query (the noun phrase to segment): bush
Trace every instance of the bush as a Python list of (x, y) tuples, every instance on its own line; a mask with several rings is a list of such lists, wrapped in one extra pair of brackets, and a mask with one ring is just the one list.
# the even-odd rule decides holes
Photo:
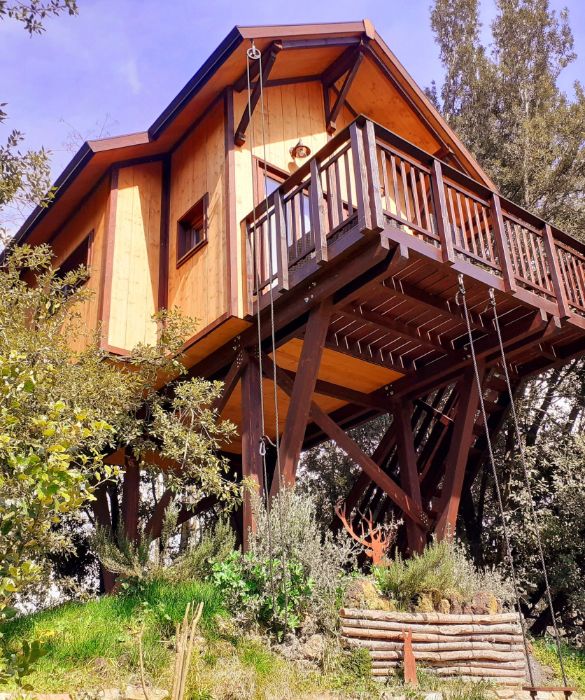
[(477, 570), (468, 559), (462, 546), (454, 542), (442, 541), (431, 543), (421, 554), (417, 554), (405, 561), (399, 554), (393, 561), (374, 567), (374, 575), (381, 592), (396, 601), (397, 607), (410, 610), (422, 596), (430, 597), (435, 608), (443, 598), (463, 605), (470, 603), (478, 593), (490, 593), (503, 604), (512, 600), (512, 590), (499, 576), (494, 570)]
[(286, 489), (273, 502), (270, 509), (253, 493), (252, 501), (256, 522), (256, 531), (250, 534), (250, 551), (245, 555), (235, 553), (222, 563), (217, 561), (213, 568), (213, 580), (224, 592), (227, 604), (250, 620), (254, 619), (281, 635), (285, 627), (294, 630), (300, 626), (305, 616), (311, 616), (319, 628), (330, 631), (336, 628), (337, 613), (348, 578), (346, 572), (355, 562), (355, 551), (352, 541), (343, 533), (336, 538), (330, 531), (323, 533), (317, 521), (313, 499)]

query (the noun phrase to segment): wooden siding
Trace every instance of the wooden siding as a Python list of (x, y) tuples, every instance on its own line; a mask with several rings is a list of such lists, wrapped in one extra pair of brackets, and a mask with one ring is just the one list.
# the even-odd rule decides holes
[(103, 292), (102, 278), (104, 262), (104, 246), (106, 226), (107, 206), (110, 183), (109, 177), (105, 177), (93, 194), (82, 203), (77, 212), (63, 227), (58, 233), (52, 242), (52, 247), (55, 258), (55, 267), (59, 267), (87, 236), (93, 231), (90, 252), (89, 278), (86, 284), (86, 289), (91, 292), (91, 296), (80, 309), (81, 323), (88, 331), (97, 329), (99, 319), (100, 303)]
[[(265, 90), (265, 108), (266, 162), (292, 175), (306, 159), (295, 161), (290, 154), (290, 149), (301, 139), (311, 150), (313, 154), (327, 143), (322, 88), (320, 81), (309, 82), (270, 87)], [(253, 156), (263, 161), (261, 110), (258, 104), (253, 116), (252, 126), (248, 128), (246, 143), (235, 151), (236, 188), (235, 203), (238, 236), (240, 236), (237, 247), (239, 279), (243, 282), (243, 263), (245, 250), (240, 223), (253, 206), (253, 191), (251, 153), (251, 143), (253, 143)], [(236, 124), (240, 119), (247, 106), (247, 90), (234, 94), (234, 112)], [(240, 303), (237, 314), (243, 316), (244, 306)], [(240, 288), (240, 302), (247, 292)]]
[[(172, 156), (170, 184), (171, 188), (169, 234), (169, 280), (168, 302), (169, 308), (178, 307), (184, 314), (197, 320), (195, 331), (200, 332), (228, 311), (226, 218), (225, 209), (225, 155), (223, 102), (219, 101)], [(207, 243), (177, 267), (177, 222), (206, 192), (208, 196), (208, 213)]]
[[(382, 74), (368, 57), (361, 64), (356, 76), (347, 94), (347, 101), (358, 114), (363, 114), (373, 120), (424, 150), (433, 153), (437, 151), (441, 145), (431, 133), (424, 123), (398, 91)], [(340, 130), (355, 118), (345, 106), (337, 120), (337, 130)], [(332, 105), (335, 99), (334, 92), (330, 90), (330, 100)], [(336, 84), (339, 89), (343, 83), (343, 76)]]
[(112, 347), (129, 350), (139, 343), (153, 343), (156, 339), (156, 325), (151, 318), (156, 311), (159, 275), (161, 191), (161, 162), (150, 162), (119, 169), (115, 222), (111, 299), (109, 321), (108, 343)]

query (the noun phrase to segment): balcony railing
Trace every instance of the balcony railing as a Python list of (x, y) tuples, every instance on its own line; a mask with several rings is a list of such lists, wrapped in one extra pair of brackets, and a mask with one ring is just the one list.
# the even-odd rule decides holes
[(525, 296), (535, 295), (554, 305), (562, 318), (574, 314), (585, 317), (585, 246), (472, 179), (373, 122), (361, 117), (339, 134), (289, 178), (245, 219), (248, 251), (248, 290), (260, 302), (268, 292), (278, 293), (288, 289), (316, 267), (328, 261), (336, 253), (336, 241), (353, 229), (366, 235), (386, 229), (407, 233), (435, 249), (434, 256), (447, 264), (468, 263), (500, 279), (503, 290)]

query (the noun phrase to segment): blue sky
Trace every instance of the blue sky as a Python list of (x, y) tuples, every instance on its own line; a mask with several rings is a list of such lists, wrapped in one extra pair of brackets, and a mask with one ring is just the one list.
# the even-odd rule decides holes
[[(244, 25), (352, 20), (368, 17), (416, 80), (423, 86), (440, 77), (438, 58), (429, 25), (429, 0), (367, 0), (363, 2), (340, 0), (330, 4), (309, 0), (265, 2), (258, 0), (241, 1), (147, 0), (79, 0), (80, 14), (76, 17), (63, 16), (48, 21), (45, 35), (29, 37), (19, 23), (0, 21), (0, 102), (7, 102), (10, 120), (0, 129), (1, 142), (10, 128), (18, 128), (27, 134), (26, 144), (33, 147), (44, 145), (53, 152), (53, 172), (56, 176), (72, 156), (71, 147), (67, 148), (73, 129), (85, 138), (96, 138), (105, 124), (104, 135), (127, 133), (147, 128), (221, 40), (236, 23)], [(573, 80), (585, 78), (585, 2), (581, 0), (551, 1), (551, 6), (557, 9), (568, 5), (579, 58), (566, 72), (562, 85), (569, 90)], [(492, 0), (483, 0), (484, 25), (488, 23), (493, 9)]]

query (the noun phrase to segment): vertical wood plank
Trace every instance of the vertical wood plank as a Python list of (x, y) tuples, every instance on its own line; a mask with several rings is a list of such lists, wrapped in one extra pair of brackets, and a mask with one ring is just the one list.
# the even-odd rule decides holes
[(367, 172), (361, 130), (355, 122), (350, 126), (350, 139), (352, 148), (353, 166), (357, 201), (356, 205), (358, 216), (358, 228), (363, 232), (371, 230), (371, 213), (366, 205), (366, 197), (365, 184), (367, 181)]
[(327, 234), (321, 176), (319, 165), (316, 159), (313, 159), (310, 164), (310, 171), (311, 175), (310, 186), (310, 219), (314, 242), (317, 262), (321, 264), (328, 260), (327, 241)]
[(545, 249), (553, 288), (559, 310), (559, 316), (564, 319), (568, 318), (571, 313), (564, 286), (554, 239), (550, 225), (548, 223), (544, 225), (543, 234), (543, 242)]
[(499, 195), (494, 193), (490, 205), (493, 231), (496, 248), (506, 291), (513, 294), (517, 289), (516, 282), (511, 262), (508, 244), (506, 237)]
[(377, 153), (376, 139), (374, 125), (370, 120), (366, 120), (363, 131), (364, 145), (364, 150), (368, 176), (367, 189), (369, 203), (370, 217), (370, 229), (372, 233), (378, 233), (384, 229), (384, 219), (381, 192), (379, 167)]
[(455, 261), (453, 242), (450, 225), (447, 213), (447, 206), (445, 196), (445, 190), (442, 173), (441, 164), (439, 160), (433, 160), (430, 177), (431, 183), (432, 198), (434, 209), (437, 232), (440, 242), (443, 262), (451, 264)]
[(279, 188), (274, 195), (274, 212), (276, 244), (277, 270), (277, 291), (285, 291), (289, 289), (288, 245), (283, 203), (282, 194)]

